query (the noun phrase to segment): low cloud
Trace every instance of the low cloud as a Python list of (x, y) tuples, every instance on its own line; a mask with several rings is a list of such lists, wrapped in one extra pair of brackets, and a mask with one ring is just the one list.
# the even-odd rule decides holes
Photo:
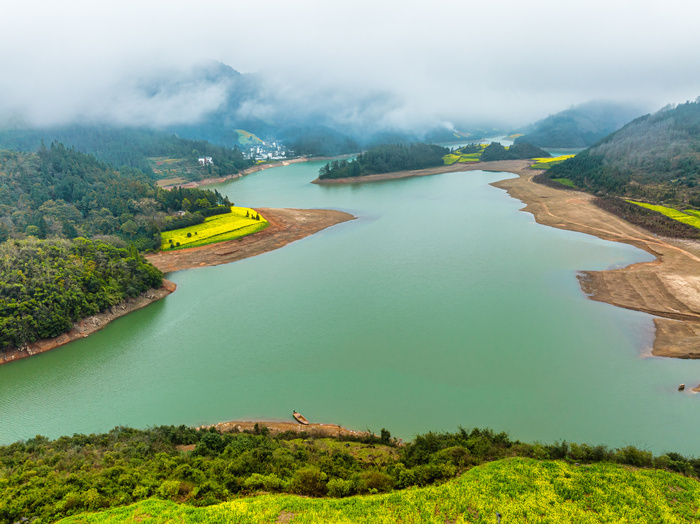
[(0, 25), (0, 121), (40, 125), (85, 121), (162, 126), (196, 121), (225, 104), (232, 88), (230, 79), (209, 79), (196, 68), (215, 59), (246, 73), (253, 73), (258, 91), (244, 93), (239, 115), (277, 121), (309, 116), (330, 124), (361, 129), (412, 129), (447, 121), (460, 125), (491, 123), (505, 127), (525, 124), (589, 99), (608, 99), (643, 103), (651, 109), (700, 96), (700, 69), (696, 65), (700, 36), (694, 24), (700, 17), (700, 4), (671, 0), (664, 3), (590, 0), (566, 2), (505, 0), (497, 5), (439, 0), (430, 3), (398, 5), (389, 1), (342, 0), (338, 2), (265, 0), (243, 4), (214, 0), (141, 3), (131, 0), (105, 5), (74, 0), (58, 3), (31, 0), (6, 6)]

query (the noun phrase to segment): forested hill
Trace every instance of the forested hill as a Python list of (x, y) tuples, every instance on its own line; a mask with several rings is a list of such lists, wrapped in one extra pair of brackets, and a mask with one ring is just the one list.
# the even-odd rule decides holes
[[(57, 141), (84, 153), (92, 155), (116, 168), (125, 166), (134, 168), (153, 176), (153, 163), (150, 159), (156, 157), (165, 157), (185, 160), (190, 179), (199, 179), (209, 176), (220, 176), (233, 174), (252, 165), (253, 161), (246, 159), (239, 149), (222, 147), (203, 140), (186, 140), (172, 133), (144, 128), (97, 125), (70, 125), (47, 128), (19, 129), (10, 129), (0, 130), (0, 149), (7, 149), (17, 151), (38, 151), (42, 143), (47, 144)], [(213, 164), (201, 168), (198, 162), (198, 157), (212, 157)]]
[(44, 241), (31, 237), (25, 240), (12, 240), (0, 244), (0, 352), (43, 338), (55, 337), (70, 330), (74, 322), (118, 304), (128, 297), (134, 297), (145, 291), (162, 286), (162, 273), (146, 261), (134, 248), (118, 248), (107, 243), (79, 238), (72, 240), (53, 239)]
[(700, 209), (700, 99), (673, 107), (668, 107), (654, 114), (640, 117), (576, 156), (550, 169), (546, 175), (552, 179), (568, 179), (577, 187), (593, 192), (598, 192), (656, 203), (661, 203), (679, 209), (691, 208)]
[(599, 101), (592, 101), (552, 115), (527, 127), (517, 131), (525, 135), (516, 139), (516, 144), (527, 142), (539, 147), (552, 148), (582, 148), (589, 147), (602, 138), (644, 113), (642, 109), (633, 105)]
[(498, 142), (493, 142), (486, 147), (480, 157), (480, 161), (484, 162), (504, 160), (530, 159), (535, 158), (548, 158), (552, 156), (549, 153), (529, 143), (517, 143), (507, 148), (502, 145)]
[(443, 157), (451, 151), (447, 148), (439, 146), (420, 143), (416, 143), (408, 145), (399, 144), (393, 145), (383, 145), (377, 146), (357, 156), (355, 160), (339, 160), (333, 161), (321, 168), (319, 172), (319, 179), (333, 179), (364, 176), (399, 171), (421, 169), (443, 165)]
[[(89, 237), (104, 237), (115, 245), (135, 244), (137, 250), (158, 249), (161, 243), (160, 231), (176, 220), (197, 219), (216, 210), (217, 206), (228, 206), (231, 202), (216, 192), (193, 188), (185, 188), (169, 191), (158, 188), (149, 176), (133, 168), (115, 170), (91, 156), (83, 154), (59, 144), (51, 144), (49, 148), (43, 147), (36, 153), (21, 153), (0, 150), (0, 242), (10, 238), (20, 239), (30, 236), (42, 239), (49, 237), (74, 238), (78, 236)], [(188, 211), (187, 216), (177, 219), (170, 215), (177, 211)]]

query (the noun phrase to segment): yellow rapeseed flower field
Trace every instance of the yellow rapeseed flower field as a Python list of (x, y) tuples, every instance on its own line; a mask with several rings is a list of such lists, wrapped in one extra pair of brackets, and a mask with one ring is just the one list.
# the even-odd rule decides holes
[(259, 214), (251, 208), (232, 206), (230, 213), (209, 217), (201, 224), (162, 233), (162, 240), (161, 249), (165, 251), (200, 246), (222, 241), (236, 239), (265, 229), (269, 224), (261, 215), (259, 220), (253, 218)]
[(629, 202), (651, 210), (656, 211), (674, 220), (685, 223), (697, 228), (700, 228), (700, 212), (692, 210), (688, 210), (684, 212), (668, 207), (627, 200)]

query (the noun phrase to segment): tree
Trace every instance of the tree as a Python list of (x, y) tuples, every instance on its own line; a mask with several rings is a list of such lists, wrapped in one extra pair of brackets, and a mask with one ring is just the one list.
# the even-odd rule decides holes
[(130, 219), (121, 225), (120, 229), (122, 233), (129, 235), (130, 238), (133, 238), (138, 231), (138, 225), (132, 220)]

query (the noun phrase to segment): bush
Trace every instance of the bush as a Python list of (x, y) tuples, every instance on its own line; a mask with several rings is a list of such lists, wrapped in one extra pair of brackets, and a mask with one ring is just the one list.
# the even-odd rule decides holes
[(626, 464), (638, 467), (651, 467), (653, 462), (653, 456), (651, 452), (640, 450), (633, 446), (626, 446), (626, 447), (618, 449), (615, 455), (615, 461), (621, 464)]
[(180, 486), (180, 482), (176, 480), (166, 480), (160, 485), (156, 491), (156, 496), (162, 499), (176, 501), (179, 493)]
[(328, 495), (332, 497), (339, 498), (350, 496), (354, 493), (354, 483), (350, 480), (345, 480), (338, 478), (334, 478), (329, 481), (327, 485), (327, 489)]
[(290, 483), (290, 490), (294, 493), (301, 495), (314, 496), (322, 496), (326, 494), (327, 488), (326, 483), (327, 475), (316, 467), (311, 466), (297, 470), (294, 474)]

